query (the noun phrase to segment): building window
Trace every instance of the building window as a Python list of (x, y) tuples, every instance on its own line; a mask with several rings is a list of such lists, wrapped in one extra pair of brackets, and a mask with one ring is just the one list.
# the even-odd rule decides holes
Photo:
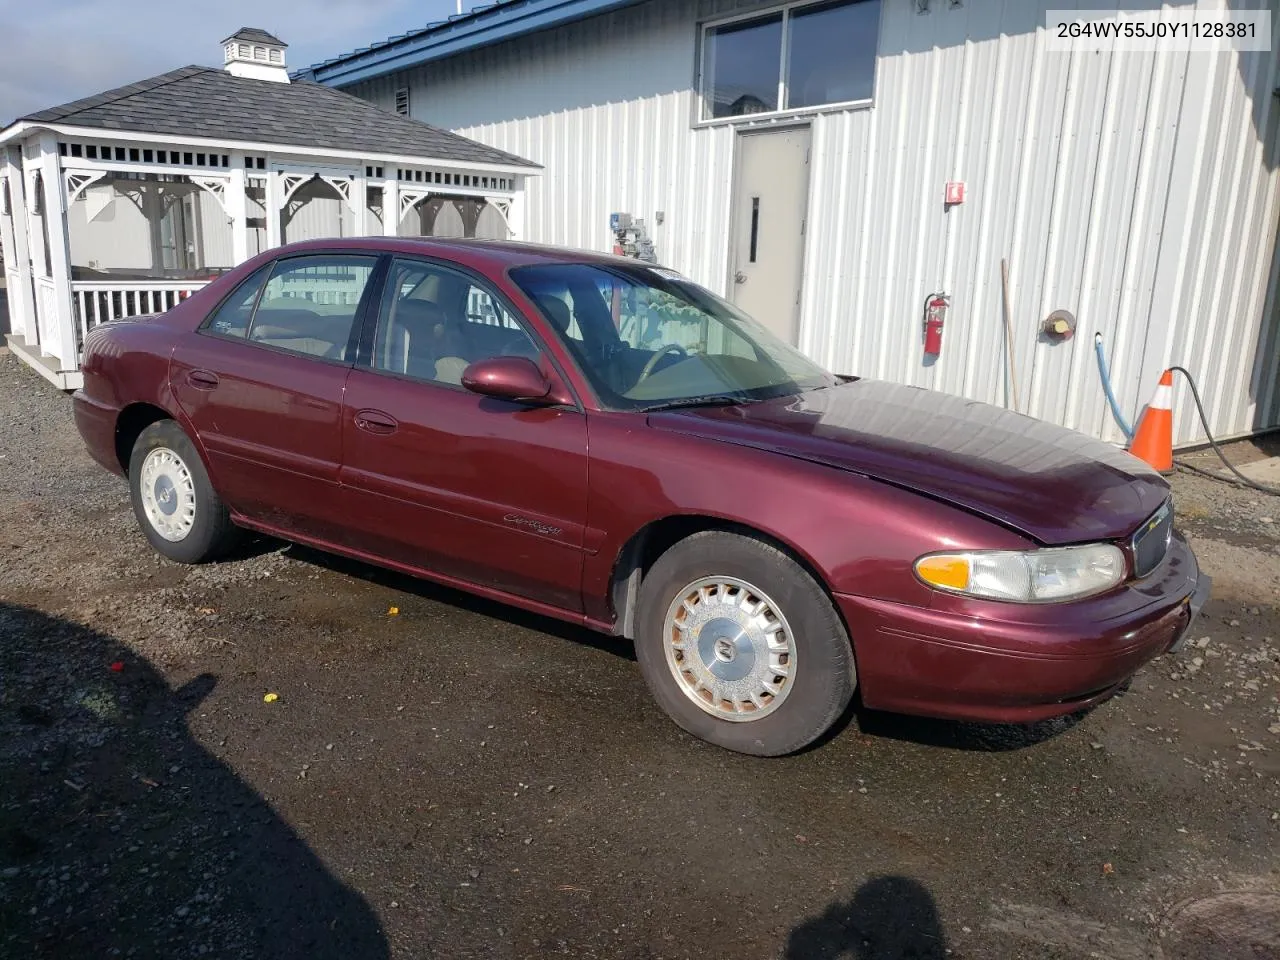
[(241, 42), (238, 46), (239, 57), (247, 59), (250, 57), (250, 46)]
[(704, 85), (705, 119), (776, 111), (780, 108), (779, 89), (783, 32), (783, 14), (776, 14), (760, 19), (736, 22), (708, 29), (704, 43)]
[(271, 63), (278, 64), (282, 63), (282, 51), (276, 48), (269, 48), (269, 58)]
[(403, 87), (396, 90), (395, 95), (395, 112), (402, 116), (410, 116), (410, 92), (408, 87)]
[(704, 26), (701, 69), (702, 120), (710, 120), (871, 100), (874, 82), (881, 0), (830, 0), (814, 3), (796, 3), (768, 13)]

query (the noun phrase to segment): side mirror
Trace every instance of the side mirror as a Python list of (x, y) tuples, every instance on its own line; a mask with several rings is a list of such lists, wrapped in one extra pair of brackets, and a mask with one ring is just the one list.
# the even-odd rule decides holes
[(471, 363), (461, 376), (464, 388), (481, 395), (505, 400), (536, 403), (541, 402), (550, 403), (559, 402), (549, 398), (552, 384), (531, 360), (524, 357), (492, 357)]

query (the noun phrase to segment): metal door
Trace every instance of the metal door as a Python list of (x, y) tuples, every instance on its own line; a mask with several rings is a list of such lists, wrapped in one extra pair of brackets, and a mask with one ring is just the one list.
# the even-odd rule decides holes
[(777, 131), (740, 133), (738, 137), (733, 207), (732, 298), (735, 304), (787, 342), (795, 344), (797, 339), (808, 199), (810, 128), (791, 127)]

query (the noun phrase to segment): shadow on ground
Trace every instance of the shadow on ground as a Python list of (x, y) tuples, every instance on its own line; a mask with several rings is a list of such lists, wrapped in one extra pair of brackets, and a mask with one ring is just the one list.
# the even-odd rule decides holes
[[(610, 636), (435, 583), (309, 547), (256, 535), (248, 537), (228, 560), (235, 561), (283, 549), (296, 560), (363, 581), (546, 634), (634, 661), (634, 645), (628, 640)], [(958, 750), (985, 752), (1009, 752), (1032, 747), (1065, 733), (1088, 715), (1088, 711), (1031, 724), (1013, 725), (969, 723), (887, 713), (866, 709), (856, 700), (826, 732), (801, 752), (819, 750), (854, 726), (863, 735)]]
[(912, 878), (900, 876), (884, 876), (871, 879), (860, 886), (849, 901), (832, 903), (822, 915), (805, 922), (791, 932), (786, 947), (785, 960), (942, 960), (949, 952), (934, 898), (924, 886)]
[(608, 635), (452, 588), (348, 558), (299, 545), (291, 545), (289, 555), (298, 560), (358, 579), (483, 616), (494, 618), (519, 627), (540, 632), (587, 647), (610, 653), (633, 662), (636, 656), (631, 641)]
[(360, 895), (340, 882), (259, 794), (191, 737), (186, 720), (216, 685), (213, 676), (202, 675), (173, 691), (152, 665), (109, 636), (26, 608), (0, 603), (0, 956), (43, 958), (134, 956), (177, 957), (380, 958), (390, 953), (377, 916)]
[(988, 724), (954, 721), (879, 712), (862, 708), (857, 717), (859, 730), (865, 735), (957, 750), (994, 753), (1015, 751), (1035, 746), (1065, 733), (1088, 716), (1089, 711), (1029, 724)]

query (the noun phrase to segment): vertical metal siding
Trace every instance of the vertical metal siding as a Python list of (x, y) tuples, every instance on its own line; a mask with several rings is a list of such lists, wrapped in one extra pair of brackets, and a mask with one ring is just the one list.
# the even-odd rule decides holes
[[(1229, 436), (1280, 424), (1277, 223), (1277, 60), (1275, 54), (1051, 53), (1045, 50), (1044, 10), (1067, 5), (1058, 0), (970, 0), (958, 8), (937, 1), (929, 14), (917, 14), (915, 0), (883, 0), (875, 106), (813, 116), (813, 146), (800, 345), (832, 369), (915, 384), (1011, 406), (999, 262), (1009, 258), (1019, 407), (1034, 416), (1118, 441), (1097, 380), (1091, 334), (1103, 332), (1121, 406), (1136, 415), (1168, 362), (1189, 366), (1201, 384), (1215, 433)], [(656, 1), (349, 88), (390, 110), (396, 87), (409, 82), (415, 116), (542, 163), (546, 171), (528, 182), (527, 238), (600, 250), (609, 249), (608, 215), (617, 209), (646, 217), (662, 260), (716, 291), (727, 293), (734, 130), (730, 126), (694, 127), (698, 21), (764, 5), (760, 0)], [(921, 310), (926, 294), (943, 289), (954, 297), (941, 357), (931, 366), (921, 358)], [(1038, 333), (1041, 320), (1055, 308), (1071, 309), (1080, 320), (1076, 338), (1051, 344)], [(1176, 401), (1178, 443), (1203, 437), (1182, 385)], [(949, 178), (968, 182), (968, 202), (947, 212), (941, 200)], [(1231, 7), (1268, 8), (1268, 0), (1230, 0)], [(1229, 0), (1195, 0), (1202, 9), (1225, 8)]]

